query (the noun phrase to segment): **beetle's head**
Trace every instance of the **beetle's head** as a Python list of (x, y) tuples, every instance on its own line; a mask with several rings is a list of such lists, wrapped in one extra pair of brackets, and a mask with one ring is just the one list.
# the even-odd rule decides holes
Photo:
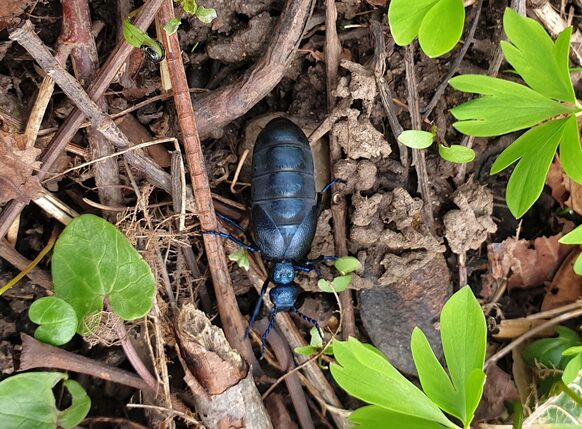
[(294, 279), (295, 273), (294, 268), (292, 263), (288, 261), (280, 261), (275, 263), (272, 272), (272, 280), (277, 286), (282, 285), (287, 285), (292, 283)]

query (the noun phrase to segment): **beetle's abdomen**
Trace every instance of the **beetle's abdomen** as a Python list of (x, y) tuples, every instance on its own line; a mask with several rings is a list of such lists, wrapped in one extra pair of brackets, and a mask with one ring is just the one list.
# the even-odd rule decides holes
[[(298, 259), (303, 257), (310, 247), (315, 229), (315, 218), (312, 214), (317, 202), (312, 154), (307, 139), (301, 129), (287, 119), (277, 118), (268, 123), (258, 137), (254, 148), (253, 157), (251, 203), (253, 218), (252, 228), (256, 243), (265, 256), (275, 259)], [(302, 237), (301, 244), (290, 247), (291, 241), (296, 234)], [(275, 240), (278, 231), (282, 237), (283, 243)], [(309, 216), (314, 217), (313, 223), (310, 218), (306, 227), (304, 220)]]

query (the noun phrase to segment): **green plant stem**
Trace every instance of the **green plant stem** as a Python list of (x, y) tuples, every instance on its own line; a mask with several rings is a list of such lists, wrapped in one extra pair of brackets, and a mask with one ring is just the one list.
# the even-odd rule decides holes
[(560, 390), (568, 396), (573, 400), (580, 406), (582, 407), (582, 397), (581, 397), (575, 392), (571, 389), (560, 379), (558, 385), (559, 383)]

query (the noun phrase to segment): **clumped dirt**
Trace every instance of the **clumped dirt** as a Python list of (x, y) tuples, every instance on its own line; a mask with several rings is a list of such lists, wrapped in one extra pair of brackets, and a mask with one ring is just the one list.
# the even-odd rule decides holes
[[(308, 259), (338, 254), (337, 229), (344, 230), (348, 253), (358, 258), (363, 267), (352, 275), (353, 333), (378, 347), (397, 368), (413, 378), (416, 374), (410, 351), (410, 335), (415, 326), (421, 327), (438, 357), (442, 357), (438, 321), (443, 304), (463, 283), (469, 283), (486, 310), (491, 330), (497, 334), (504, 319), (522, 317), (571, 304), (582, 297), (582, 281), (570, 270), (579, 250), (558, 243), (559, 238), (582, 220), (582, 187), (566, 177), (557, 160), (552, 164), (545, 189), (539, 201), (521, 221), (514, 220), (505, 205), (504, 192), (511, 169), (491, 177), (488, 170), (498, 154), (518, 136), (473, 140), (476, 159), (464, 167), (440, 159), (436, 145), (425, 151), (426, 178), (418, 176), (418, 160), (409, 154), (404, 165), (380, 85), (389, 87), (394, 119), (405, 129), (411, 129), (409, 86), (404, 63), (404, 49), (394, 45), (386, 24), (387, 0), (336, 0), (341, 51), (338, 55), (337, 86), (327, 87), (325, 40), (325, 3), (318, 0), (283, 77), (269, 93), (223, 127), (214, 127), (201, 145), (216, 210), (248, 228), (252, 148), (257, 135), (270, 119), (284, 115), (300, 126), (311, 141), (318, 190), (332, 177), (340, 180), (324, 198)], [(89, 427), (97, 417), (120, 419), (119, 428), (130, 420), (151, 427), (171, 414), (125, 408), (132, 401), (181, 411), (177, 427), (196, 427), (194, 408), (212, 406), (192, 399), (194, 378), (185, 369), (223, 371), (211, 394), (223, 394), (232, 378), (240, 377), (252, 385), (248, 363), (261, 393), (295, 365), (284, 323), (273, 330), (264, 360), (249, 363), (229, 347), (217, 326), (221, 296), (215, 296), (196, 215), (185, 214), (185, 229), (179, 228), (179, 208), (169, 195), (148, 182), (147, 175), (116, 156), (122, 201), (119, 207), (102, 207), (93, 166), (84, 166), (52, 180), (38, 181), (39, 157), (74, 107), (58, 87), (50, 101), (37, 134), (29, 142), (24, 131), (44, 74), (21, 46), (8, 40), (8, 31), (29, 18), (44, 43), (57, 53), (62, 22), (61, 2), (56, 0), (1, 2), (0, 13), (0, 201), (5, 214), (10, 200), (26, 203), (47, 191), (76, 213), (94, 213), (116, 221), (158, 274), (159, 291), (150, 323), (134, 324), (131, 332), (141, 354), (154, 357), (156, 369), (169, 382), (162, 399), (138, 397), (134, 390), (82, 376), (76, 378), (89, 389), (94, 404), (84, 427)], [(254, 77), (254, 68), (268, 50), (279, 18), (292, 1), (272, 0), (199, 0), (200, 5), (216, 9), (218, 16), (210, 25), (184, 15), (178, 33), (193, 101), (212, 95), (231, 84)], [(115, 120), (134, 145), (166, 136), (182, 139), (174, 102), (163, 88), (168, 76), (136, 48), (101, 101), (109, 113), (122, 115)], [(51, 259), (45, 258), (33, 273), (0, 297), (0, 380), (18, 372), (22, 333), (33, 334), (35, 326), (26, 317), (32, 300), (49, 293), (34, 274), (48, 279)], [(23, 263), (0, 252), (0, 288), (41, 251), (58, 222), (31, 202), (1, 245), (27, 259)], [(296, 427), (301, 418), (296, 397), (288, 393), (299, 390), (314, 427), (332, 427), (331, 418), (321, 414), (317, 401), (326, 389), (311, 382), (304, 389), (298, 379), (279, 385), (266, 402), (271, 420), (281, 427)], [(472, 45), (458, 67), (457, 73), (486, 73), (502, 38), (501, 15), (508, 1), (485, 2)], [(508, 423), (504, 401), (517, 398), (515, 374), (511, 359), (490, 367), (478, 419), (492, 423)], [(89, 3), (100, 67), (109, 57), (121, 32), (119, 23), (129, 12), (131, 2), (100, 0)], [(335, 331), (341, 319), (334, 296), (320, 292), (316, 271), (295, 277), (306, 294), (298, 309), (318, 322), (327, 333)], [(422, 113), (459, 55), (461, 46), (436, 61), (423, 55), (415, 44), (414, 69), (418, 83), (415, 95)], [(421, 126), (426, 131), (434, 130), (437, 143), (460, 144), (463, 138), (451, 125), (450, 108), (468, 97), (447, 88)], [(257, 296), (253, 287), (261, 284), (264, 267), (258, 255), (250, 255), (250, 270), (228, 265), (241, 313), (251, 316)], [(106, 347), (97, 340), (91, 348), (78, 337), (65, 349), (132, 371), (120, 346)], [(93, 159), (85, 128), (76, 133), (52, 170), (57, 174)], [(147, 147), (145, 152), (163, 172), (176, 172), (174, 142)], [(379, 22), (386, 47), (385, 72), (379, 77), (371, 22)], [(557, 11), (562, 5), (579, 28), (580, 1), (551, 1)], [(311, 326), (297, 315), (291, 315), (297, 329), (290, 335), (308, 340)], [(180, 347), (195, 349), (196, 360), (181, 365)], [(359, 405), (336, 388), (340, 406), (353, 409)], [(464, 41), (475, 17), (476, 5), (468, 5)], [(321, 275), (328, 280), (337, 274), (329, 261), (320, 266)], [(220, 228), (247, 243), (251, 238), (223, 223)], [(330, 164), (330, 139), (338, 143), (340, 159)], [(345, 206), (345, 221), (340, 229), (333, 209)], [(224, 111), (236, 110), (242, 101), (234, 95)], [(490, 337), (489, 351), (499, 350), (503, 343)], [(258, 327), (268, 324), (265, 311), (259, 314)], [(258, 352), (261, 337), (252, 333), (252, 343)], [(334, 96), (335, 106), (327, 106), (327, 90)], [(318, 369), (331, 390), (329, 372)], [(224, 242), (229, 254), (236, 247)], [(67, 70), (76, 73), (69, 60)], [(422, 195), (425, 183), (430, 195)]]

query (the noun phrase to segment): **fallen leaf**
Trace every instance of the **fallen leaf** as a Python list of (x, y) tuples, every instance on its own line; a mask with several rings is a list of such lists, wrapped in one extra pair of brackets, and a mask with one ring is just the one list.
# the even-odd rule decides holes
[(487, 376), (481, 401), (475, 413), (475, 420), (481, 420), (488, 421), (496, 419), (506, 412), (505, 403), (508, 401), (519, 400), (519, 394), (510, 374), (507, 373), (495, 365), (488, 367), (486, 371)]
[(2, 30), (9, 26), (15, 25), (19, 22), (14, 20), (24, 12), (27, 7), (34, 1), (32, 0), (3, 0), (0, 3), (0, 30)]
[(493, 282), (507, 279), (509, 289), (514, 288), (523, 288), (542, 285), (553, 278), (554, 274), (570, 250), (566, 245), (560, 245), (558, 241), (563, 234), (559, 234), (551, 237), (539, 237), (532, 241), (510, 238), (500, 243), (491, 243), (488, 247), (488, 257), (489, 271), (483, 280), (483, 291), (482, 296), (486, 298)]
[(542, 304), (541, 311), (547, 311), (576, 301), (582, 297), (582, 277), (577, 275), (573, 269), (573, 265), (581, 251), (574, 249), (568, 255), (560, 266), (551, 283), (546, 289), (546, 293)]
[(36, 176), (33, 176), (33, 172), (40, 168), (40, 163), (36, 159), (40, 153), (40, 150), (33, 147), (22, 150), (18, 149), (25, 146), (25, 136), (21, 134), (11, 134), (0, 130), (0, 205), (14, 199), (21, 201), (28, 201), (38, 196), (41, 192), (42, 188)]
[(547, 178), (547, 183), (551, 190), (552, 197), (559, 203), (561, 207), (568, 207), (580, 215), (582, 215), (582, 185), (579, 184), (573, 181), (567, 176), (558, 160), (554, 160), (550, 168)]

